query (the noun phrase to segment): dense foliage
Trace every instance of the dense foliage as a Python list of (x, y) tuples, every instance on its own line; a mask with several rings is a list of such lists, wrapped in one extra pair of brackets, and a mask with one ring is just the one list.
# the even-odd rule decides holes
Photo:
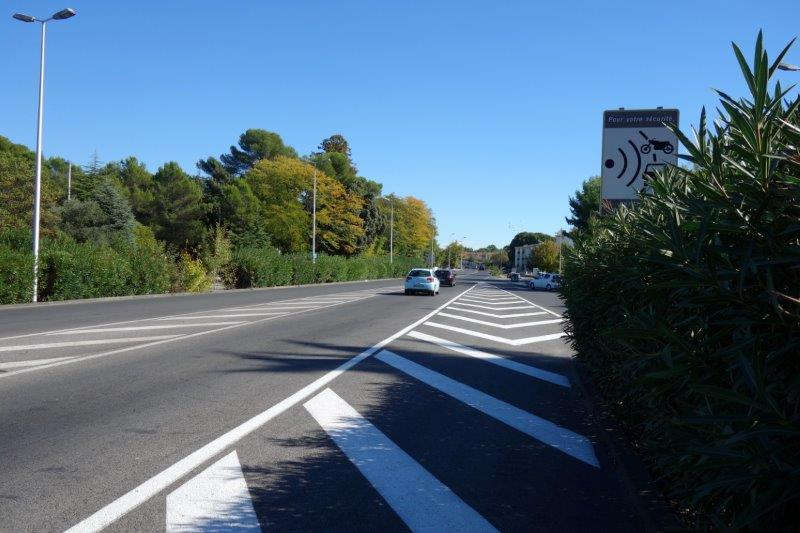
[(751, 95), (737, 100), (720, 91), (720, 114), (713, 131), (708, 130), (704, 111), (693, 141), (678, 132), (691, 166), (670, 169), (653, 178), (638, 204), (593, 221), (578, 235), (566, 261), (564, 293), (570, 322), (569, 333), (583, 363), (624, 424), (635, 443), (690, 527), (771, 531), (790, 529), (800, 524), (800, 221), (800, 100), (787, 101), (787, 90), (769, 83), (786, 50), (770, 64), (759, 33), (752, 68), (737, 47), (733, 47)]
[[(393, 209), (395, 265), (406, 265), (405, 257), (421, 257), (435, 244), (436, 222), (426, 203), (414, 197), (381, 196), (381, 184), (358, 175), (347, 139), (337, 134), (321, 141), (318, 152), (301, 158), (277, 133), (249, 128), (220, 160), (212, 157), (197, 162), (202, 176), (192, 176), (174, 162), (165, 163), (152, 174), (135, 156), (103, 165), (95, 153), (87, 167), (72, 166), (71, 199), (67, 199), (68, 162), (58, 157), (45, 158), (43, 168), (40, 300), (176, 291), (204, 291), (215, 283), (241, 287), (380, 277), (389, 270), (390, 213)], [(29, 301), (28, 288), (31, 284), (30, 230), (32, 206), (34, 154), (28, 148), (0, 139), (0, 304)], [(323, 254), (315, 268), (294, 266), (310, 262), (313, 200), (316, 183), (316, 252)], [(349, 257), (340, 269), (329, 265)], [(151, 280), (142, 268), (153, 270)]]

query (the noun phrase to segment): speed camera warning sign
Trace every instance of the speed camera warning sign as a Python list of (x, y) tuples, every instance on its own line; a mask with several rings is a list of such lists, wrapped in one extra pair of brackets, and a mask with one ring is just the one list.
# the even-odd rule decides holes
[(678, 139), (676, 135), (665, 126), (665, 124), (678, 125), (679, 113), (677, 109), (622, 110), (604, 111), (603, 120), (602, 164), (601, 170), (602, 184), (602, 196), (604, 200), (631, 200), (637, 198), (639, 192), (645, 187), (647, 175), (663, 166), (677, 164)]

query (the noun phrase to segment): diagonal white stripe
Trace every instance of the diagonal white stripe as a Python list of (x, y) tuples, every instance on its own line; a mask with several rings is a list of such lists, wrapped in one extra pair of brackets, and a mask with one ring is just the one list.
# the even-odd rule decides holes
[(70, 341), (34, 344), (30, 345), (4, 346), (0, 348), (0, 352), (18, 351), (38, 349), (43, 349), (82, 346), (99, 345), (117, 343), (140, 342), (174, 338), (181, 335), (161, 335), (157, 336), (133, 337), (96, 340)]
[(416, 331), (412, 331), (407, 334), (417, 339), (433, 343), (456, 352), (483, 360), (535, 378), (565, 387), (570, 387), (569, 381), (565, 376), (511, 360), (501, 356), (462, 345), (458, 343), (427, 334)]
[(492, 306), (481, 304), (475, 304), (469, 303), (459, 300), (458, 305), (487, 309), (497, 311), (504, 310), (525, 309), (529, 309), (535, 306), (530, 305), (506, 306), (501, 307)]
[(468, 335), (498, 342), (505, 344), (516, 346), (545, 341), (554, 340), (565, 336), (565, 333), (561, 332), (553, 334), (517, 339), (510, 339), (503, 337), (492, 335), (448, 325), (426, 321), (424, 325), (452, 331)]
[(502, 329), (513, 329), (525, 327), (544, 325), (561, 323), (564, 319), (561, 318), (513, 324), (501, 324), (463, 316), (442, 312), (437, 316), (443, 316), (473, 323), (485, 325)]
[(498, 314), (475, 310), (457, 307), (452, 305), (446, 308), (450, 310), (455, 310), (465, 312), (498, 318), (512, 318), (530, 316), (538, 316), (543, 315), (548, 313), (543, 311), (539, 311), (523, 313)]
[(189, 327), (212, 327), (224, 325), (240, 324), (244, 321), (228, 321), (226, 322), (204, 323), (170, 324), (166, 325), (137, 326), (104, 328), (82, 329), (78, 329), (45, 334), (49, 336), (56, 335), (69, 335), (93, 333), (119, 332), (164, 329), (171, 329)]
[(358, 469), (412, 531), (497, 531), (492, 525), (410, 456), (330, 389), (326, 389), (303, 405), (339, 448)]
[(386, 350), (381, 350), (375, 357), (395, 368), (512, 427), (589, 465), (600, 468), (590, 439), (558, 425), (454, 380)]

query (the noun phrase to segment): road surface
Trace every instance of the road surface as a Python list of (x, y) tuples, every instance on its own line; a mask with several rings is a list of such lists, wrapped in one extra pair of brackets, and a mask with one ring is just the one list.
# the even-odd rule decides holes
[(563, 336), (562, 305), (555, 294), (526, 291), (520, 286), (469, 270), (437, 296), (403, 296), (399, 280), (376, 282), (0, 309), (0, 531), (234, 531), (581, 530), (627, 531), (648, 529), (648, 519), (600, 428), (593, 424)]

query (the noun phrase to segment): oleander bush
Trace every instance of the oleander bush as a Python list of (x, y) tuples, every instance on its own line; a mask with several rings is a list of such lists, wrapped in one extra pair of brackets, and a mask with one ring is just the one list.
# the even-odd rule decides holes
[(788, 91), (770, 81), (789, 46), (770, 64), (759, 33), (752, 68), (735, 44), (734, 51), (751, 94), (738, 100), (720, 91), (720, 116), (710, 132), (703, 110), (693, 141), (678, 131), (689, 165), (665, 170), (650, 180), (651, 187), (632, 208), (624, 207), (591, 223), (577, 238), (565, 261), (565, 282), (561, 290), (567, 306), (568, 333), (585, 368), (628, 432), (635, 445), (690, 528), (711, 529), (788, 530), (800, 524), (800, 150), (799, 99), (788, 100)]

